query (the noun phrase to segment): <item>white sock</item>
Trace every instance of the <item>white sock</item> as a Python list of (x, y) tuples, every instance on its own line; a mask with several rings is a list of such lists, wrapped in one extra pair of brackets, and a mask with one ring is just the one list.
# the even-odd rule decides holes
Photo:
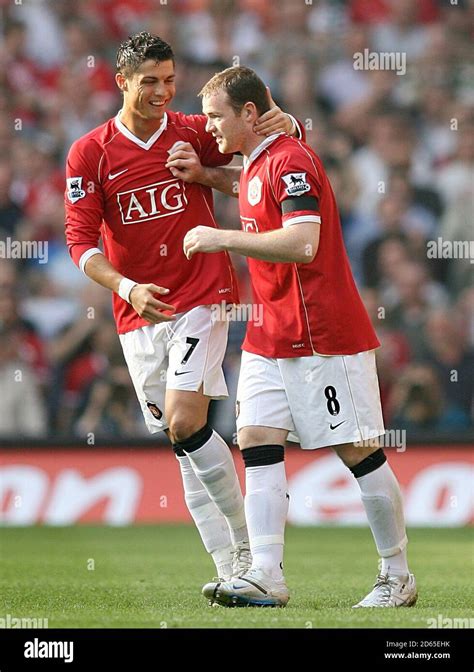
[(287, 483), (285, 471), (285, 465), (283, 461), (274, 464), (246, 468), (246, 486), (245, 509), (251, 550), (253, 559), (252, 568), (261, 569), (277, 580), (283, 578), (282, 570), (284, 543), (284, 532), (289, 500), (287, 494)]
[(283, 562), (284, 544), (276, 544), (272, 543), (267, 545), (251, 546), (252, 558), (252, 569), (261, 569), (277, 581), (283, 578)]
[(177, 457), (180, 466), (186, 503), (189, 511), (196, 525), (207, 552), (211, 554), (216, 566), (217, 576), (226, 577), (232, 575), (232, 559), (233, 547), (227, 522), (210, 498), (206, 490), (195, 474), (187, 455)]
[(381, 558), (381, 574), (385, 574), (402, 576), (406, 576), (409, 572), (408, 568), (406, 546), (404, 549), (395, 555)]
[(404, 517), (401, 491), (397, 480), (388, 462), (384, 462), (381, 466), (369, 473), (356, 479), (361, 490), (362, 499), (370, 526), (379, 554), (382, 558), (382, 574), (390, 565), (390, 574), (406, 575), (409, 571), (407, 563), (406, 552), (407, 540)]
[(229, 527), (231, 540), (234, 545), (240, 542), (248, 540), (248, 535), (245, 517), (244, 502), (234, 463), (231, 452), (224, 440), (214, 431), (208, 441), (198, 449), (187, 454), (196, 475), (206, 489), (209, 496), (226, 520)]
[(231, 544), (230, 546), (210, 552), (216, 567), (217, 577), (229, 581), (233, 574), (233, 567), (232, 563), (234, 548)]

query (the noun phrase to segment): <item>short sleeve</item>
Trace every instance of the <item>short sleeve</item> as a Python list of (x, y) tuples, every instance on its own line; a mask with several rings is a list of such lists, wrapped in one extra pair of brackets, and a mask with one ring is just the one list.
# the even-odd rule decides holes
[(272, 168), (272, 186), (275, 197), (280, 205), (282, 213), (282, 224), (284, 228), (296, 224), (309, 221), (320, 224), (321, 220), (319, 203), (320, 195), (320, 180), (316, 164), (312, 156), (303, 146), (298, 143), (293, 151), (284, 157), (278, 157)]

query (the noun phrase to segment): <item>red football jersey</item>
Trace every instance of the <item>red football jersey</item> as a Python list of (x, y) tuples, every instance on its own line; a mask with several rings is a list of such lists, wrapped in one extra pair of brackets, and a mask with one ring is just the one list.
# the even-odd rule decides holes
[[(165, 166), (171, 148), (178, 141), (190, 141), (205, 166), (216, 166), (229, 163), (233, 155), (221, 155), (215, 141), (205, 130), (206, 118), (200, 115), (188, 115), (168, 111), (159, 130), (146, 142), (140, 140), (123, 125), (117, 116), (82, 137), (71, 146), (67, 162), (66, 215), (66, 239), (73, 261), (82, 268), (97, 248), (99, 237), (102, 237), (105, 256), (120, 273), (139, 283), (152, 283), (171, 289), (163, 300), (176, 306), (176, 312), (183, 312), (200, 305), (238, 302), (238, 290), (233, 268), (227, 253), (198, 254), (188, 261), (183, 252), (183, 239), (188, 231), (198, 225), (216, 227), (213, 211), (212, 190), (199, 184), (188, 184), (173, 176)], [(119, 333), (124, 333), (150, 323), (139, 316), (131, 305), (113, 292), (113, 307)]]
[(248, 258), (254, 302), (263, 306), (263, 324), (248, 322), (246, 337), (242, 346), (244, 350), (272, 358), (301, 357), (315, 354), (328, 355), (352, 354), (373, 349), (380, 345), (355, 284), (345, 249), (338, 212), (333, 192), (320, 160), (307, 144), (281, 133), (266, 139), (254, 151), (245, 165), (241, 175), (239, 201), (243, 231), (259, 233), (295, 225), (304, 221), (320, 222), (320, 241), (316, 257), (310, 264), (274, 263)]

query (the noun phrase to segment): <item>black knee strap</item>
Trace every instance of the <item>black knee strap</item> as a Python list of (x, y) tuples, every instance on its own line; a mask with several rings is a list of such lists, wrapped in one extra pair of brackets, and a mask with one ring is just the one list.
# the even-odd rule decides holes
[(177, 444), (172, 444), (172, 448), (177, 457), (184, 457), (186, 454), (183, 449), (176, 445)]
[(211, 438), (213, 430), (207, 423), (206, 425), (189, 437), (180, 442), (176, 442), (173, 444), (173, 448), (175, 451), (180, 450), (186, 453), (190, 453), (200, 448)]
[(382, 448), (379, 449), (365, 458), (358, 464), (350, 468), (350, 470), (356, 478), (366, 475), (376, 470), (386, 462), (386, 457)]
[(280, 445), (262, 445), (241, 450), (246, 469), (248, 467), (265, 466), (275, 464), (284, 461), (284, 447)]

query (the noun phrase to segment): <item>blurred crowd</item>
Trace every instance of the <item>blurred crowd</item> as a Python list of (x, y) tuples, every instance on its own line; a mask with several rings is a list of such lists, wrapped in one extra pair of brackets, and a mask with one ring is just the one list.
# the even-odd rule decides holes
[[(72, 141), (117, 113), (121, 103), (114, 80), (116, 51), (120, 41), (136, 31), (149, 30), (172, 44), (177, 58), (177, 94), (172, 108), (189, 113), (201, 112), (197, 92), (215, 71), (238, 63), (253, 67), (270, 86), (275, 101), (306, 124), (308, 142), (323, 160), (337, 198), (346, 245), (357, 282), (382, 344), (376, 355), (386, 424), (409, 431), (448, 432), (451, 438), (473, 428), (474, 296), (472, 259), (428, 255), (428, 241), (467, 241), (473, 238), (474, 72), (471, 46), (474, 4), (468, 0), (299, 0), (26, 0), (20, 3), (0, 0), (0, 241), (48, 241), (48, 263), (35, 259), (0, 258), (0, 436), (76, 438), (146, 436), (146, 431), (115, 332), (109, 292), (87, 280), (70, 260), (64, 241), (64, 161)], [(355, 69), (353, 55), (368, 51), (406, 53), (406, 72)], [(225, 366), (229, 386), (234, 395), (245, 323), (231, 323), (231, 338)], [(213, 423), (228, 438), (235, 429), (233, 397), (215, 404)], [(222, 228), (239, 227), (237, 200), (216, 196), (216, 212)], [(244, 260), (235, 257), (244, 303), (251, 302)]]

